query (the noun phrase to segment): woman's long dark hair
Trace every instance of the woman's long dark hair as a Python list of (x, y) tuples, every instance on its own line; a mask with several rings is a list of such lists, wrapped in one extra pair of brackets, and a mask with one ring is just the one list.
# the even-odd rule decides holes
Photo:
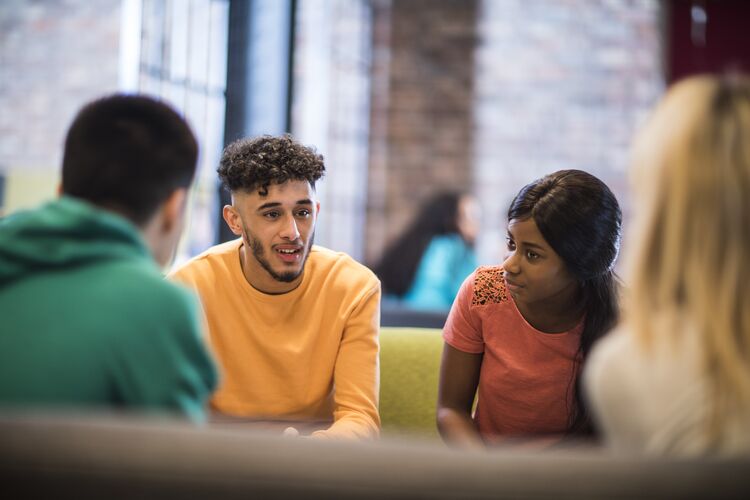
[(582, 396), (578, 374), (580, 366), (586, 359), (594, 343), (608, 332), (617, 322), (619, 311), (619, 281), (613, 270), (614, 263), (619, 253), (622, 215), (618, 202), (608, 187), (595, 176), (579, 170), (563, 170), (548, 175), (525, 186), (513, 200), (508, 212), (508, 221), (532, 218), (547, 242), (565, 263), (568, 269), (579, 282), (585, 313), (585, 319), (576, 364), (573, 371), (570, 386), (574, 391), (575, 408), (571, 413), (569, 434), (585, 434), (593, 432), (590, 416)]
[(402, 296), (407, 293), (414, 279), (418, 265), (425, 250), (434, 236), (454, 233), (458, 234), (458, 206), (462, 195), (455, 192), (443, 192), (435, 195), (422, 207), (418, 215), (401, 235), (386, 250), (379, 263), (374, 267), (374, 271), (381, 281), (384, 292), (398, 296)]

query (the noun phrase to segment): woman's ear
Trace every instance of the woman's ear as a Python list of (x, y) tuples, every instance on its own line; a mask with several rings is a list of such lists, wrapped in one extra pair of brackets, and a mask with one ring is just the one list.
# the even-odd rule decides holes
[(235, 207), (231, 205), (224, 205), (222, 213), (223, 217), (232, 233), (238, 236), (242, 236), (242, 227), (240, 215)]

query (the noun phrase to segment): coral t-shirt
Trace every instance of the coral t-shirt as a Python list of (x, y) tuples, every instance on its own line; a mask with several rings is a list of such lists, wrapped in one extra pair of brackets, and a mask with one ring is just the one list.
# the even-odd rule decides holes
[(563, 434), (569, 426), (569, 417), (574, 407), (574, 382), (571, 375), (578, 370), (576, 359), (583, 322), (567, 332), (547, 334), (532, 327), (519, 312), (513, 299), (506, 289), (501, 267), (481, 267), (465, 280), (448, 317), (443, 334), (444, 340), (453, 347), (466, 353), (483, 353), (478, 390), (478, 400), (474, 417), (481, 435), (490, 442), (509, 436)]

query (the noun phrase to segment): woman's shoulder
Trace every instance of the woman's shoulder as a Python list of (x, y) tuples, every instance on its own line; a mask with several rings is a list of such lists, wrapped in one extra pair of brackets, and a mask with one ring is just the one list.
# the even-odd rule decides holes
[(500, 266), (481, 266), (468, 278), (472, 283), (472, 293), (471, 302), (472, 306), (486, 306), (507, 303), (509, 299), (503, 275), (503, 268)]
[(644, 371), (644, 359), (644, 355), (630, 331), (625, 326), (619, 326), (596, 343), (586, 361), (583, 377), (588, 392), (598, 399), (609, 399), (613, 394), (617, 394), (624, 399), (626, 394), (642, 384), (642, 378), (648, 377)]
[(422, 259), (431, 259), (444, 261), (454, 259), (466, 253), (467, 246), (459, 234), (444, 234), (432, 237), (423, 252)]
[(635, 348), (633, 336), (625, 326), (620, 325), (607, 334), (594, 344), (587, 364), (592, 368), (595, 366), (611, 366), (619, 361), (627, 360), (638, 352)]
[(455, 233), (451, 233), (449, 234), (442, 234), (433, 236), (430, 240), (430, 245), (434, 246), (451, 247), (449, 248), (461, 247), (465, 246), (464, 240), (459, 234)]

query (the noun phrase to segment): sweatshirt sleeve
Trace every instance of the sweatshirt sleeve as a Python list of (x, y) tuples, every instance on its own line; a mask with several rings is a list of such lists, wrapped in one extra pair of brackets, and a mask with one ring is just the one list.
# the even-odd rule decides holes
[(352, 312), (344, 330), (334, 370), (334, 423), (329, 429), (314, 432), (312, 436), (327, 438), (347, 438), (364, 439), (377, 437), (379, 433), (380, 421), (378, 410), (379, 384), (379, 351), (380, 285), (378, 281), (363, 296)]
[(214, 364), (201, 338), (197, 308), (194, 300), (184, 290), (177, 290), (170, 284), (171, 290), (152, 302), (160, 304), (160, 309), (148, 315), (150, 324), (140, 324), (140, 330), (124, 340), (115, 353), (114, 372), (115, 389), (123, 405), (157, 411), (175, 413), (195, 422), (202, 422), (206, 419), (205, 404), (218, 383)]

